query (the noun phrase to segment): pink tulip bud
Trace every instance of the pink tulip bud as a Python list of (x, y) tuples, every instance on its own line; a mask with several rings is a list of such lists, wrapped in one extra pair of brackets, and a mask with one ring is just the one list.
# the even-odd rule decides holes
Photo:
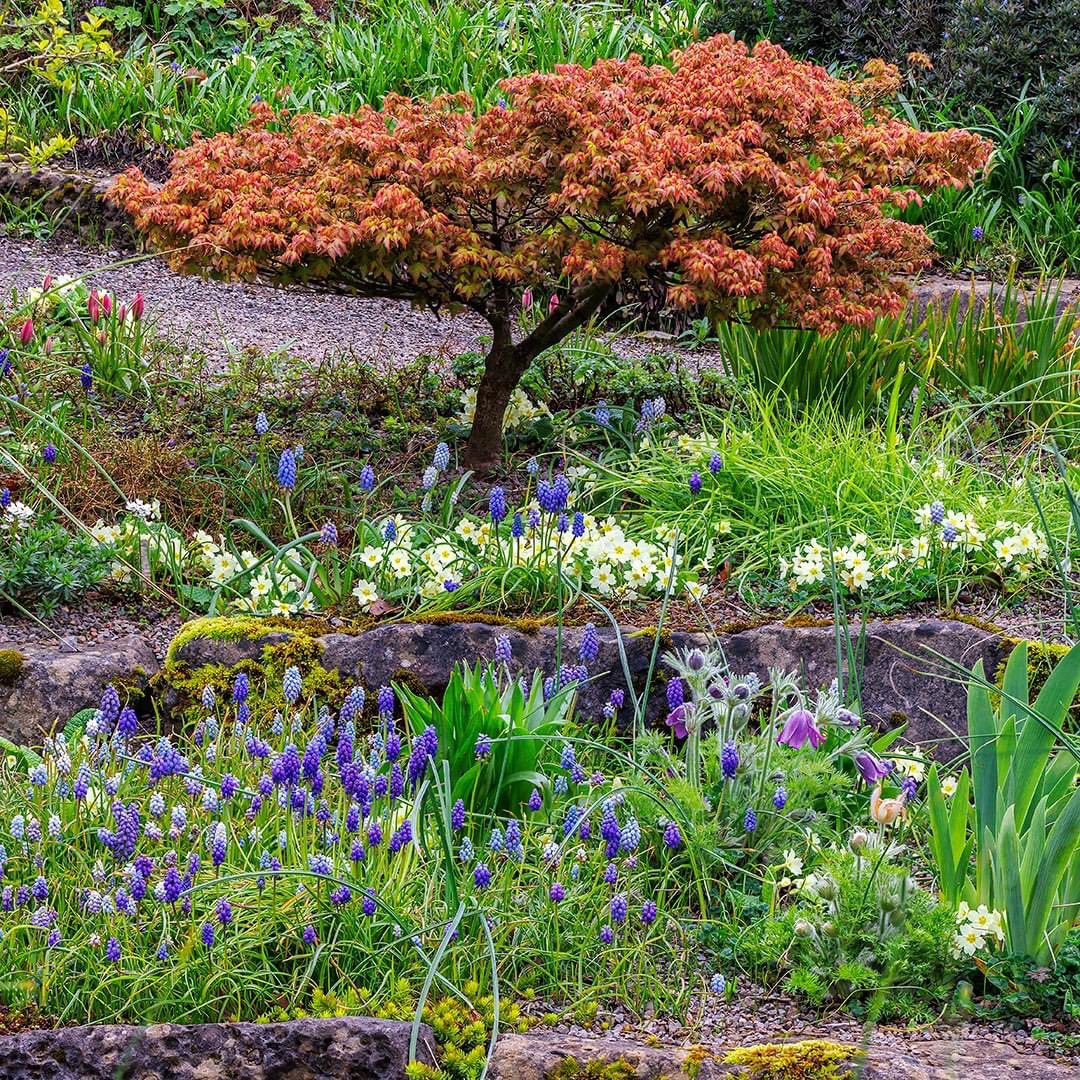
[(110, 315), (112, 310), (112, 296), (107, 293), (102, 293), (100, 299), (101, 307), (106, 316)]
[(100, 303), (96, 289), (90, 292), (87, 303), (90, 320), (94, 325), (99, 320), (101, 313)]
[(132, 314), (135, 321), (140, 321), (144, 313), (145, 301), (141, 291), (137, 291), (133, 300), (131, 308)]
[(42, 287), (45, 292), (51, 289), (54, 281), (54, 277), (51, 273), (47, 273), (43, 280)]
[(559, 305), (559, 300), (557, 294), (553, 294), (550, 299), (549, 304), (549, 314), (554, 312)]
[(534, 301), (533, 294), (531, 288), (526, 288), (522, 295), (522, 305), (525, 310), (528, 310), (532, 308)]
[(118, 319), (121, 323), (125, 320), (127, 313), (127, 308), (125, 304), (120, 304), (118, 310)]
[(32, 318), (27, 318), (20, 330), (20, 343), (25, 346), (30, 344), (34, 335), (34, 326)]
[(55, 340), (53, 336), (50, 335), (46, 337), (44, 344), (44, 351), (46, 355), (51, 354), (55, 344)]
[(105, 345), (107, 341), (107, 334), (105, 330), (100, 330), (97, 335), (98, 340), (101, 345)]

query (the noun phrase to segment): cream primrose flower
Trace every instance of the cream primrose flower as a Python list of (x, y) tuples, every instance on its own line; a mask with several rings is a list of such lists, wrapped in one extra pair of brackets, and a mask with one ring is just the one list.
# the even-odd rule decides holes
[(951, 776), (947, 776), (941, 780), (940, 786), (942, 794), (947, 798), (951, 798), (956, 792), (958, 787), (958, 783), (955, 777)]
[(379, 599), (379, 593), (374, 583), (367, 580), (359, 580), (353, 588), (351, 595), (356, 598), (359, 604), (364, 611), (368, 611), (373, 604)]

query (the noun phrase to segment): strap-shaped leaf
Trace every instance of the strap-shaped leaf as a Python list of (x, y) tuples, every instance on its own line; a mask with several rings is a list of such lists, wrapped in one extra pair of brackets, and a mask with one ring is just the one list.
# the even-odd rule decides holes
[(1004, 814), (995, 838), (987, 832), (983, 834), (983, 845), (991, 849), (994, 869), (995, 893), (995, 907), (1002, 902), (1005, 910), (1010, 948), (1015, 953), (1022, 953), (1026, 946), (1025, 927), (1027, 923), (1023, 891), (1018, 870), (1019, 856), (1018, 840), (1014, 822), (1013, 808), (1009, 806)]
[(1037, 796), (1048, 759), (1061, 732), (1064, 719), (1080, 685), (1080, 646), (1076, 646), (1059, 660), (1047, 679), (1033, 706), (1034, 715), (1027, 716), (1022, 722), (1022, 731), (1016, 748), (1013, 766), (1013, 795), (1018, 823), (1024, 821), (1032, 802)]
[[(983, 837), (988, 831), (992, 834), (996, 831), (997, 819), (996, 805), (998, 794), (997, 759), (995, 749), (997, 728), (988, 690), (984, 684), (985, 680), (981, 659), (974, 667), (975, 678), (969, 685), (967, 704), (969, 741), (976, 814), (976, 836)], [(1018, 650), (1014, 650), (1009, 662), (1012, 663)]]
[[(1066, 809), (1059, 815), (1046, 840), (1027, 913), (1027, 954), (1037, 960), (1045, 959), (1049, 952), (1049, 944), (1046, 940), (1046, 932), (1057, 897), (1058, 889), (1068, 870), (1080, 837), (1080, 787), (1074, 793)], [(1077, 898), (1064, 897), (1067, 904), (1075, 902)]]

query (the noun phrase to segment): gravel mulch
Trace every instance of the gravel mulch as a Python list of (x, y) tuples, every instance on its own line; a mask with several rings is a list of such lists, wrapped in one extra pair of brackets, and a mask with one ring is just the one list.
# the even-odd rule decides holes
[[(913, 1028), (881, 1023), (868, 1031), (857, 1019), (845, 1013), (817, 1014), (781, 992), (770, 992), (741, 979), (732, 1000), (714, 993), (694, 1000), (685, 1021), (650, 1012), (642, 1017), (619, 1005), (601, 1011), (589, 1026), (582, 1026), (563, 1015), (564, 1011), (547, 1003), (523, 1003), (522, 1011), (536, 1018), (552, 1012), (561, 1018), (550, 1030), (582, 1037), (680, 1045), (702, 1045), (713, 1048), (743, 1046), (794, 1039), (822, 1038), (855, 1045), (865, 1042), (878, 1048), (903, 1052), (919, 1042), (936, 1040), (994, 1042), (1006, 1044), (1019, 1053), (1080, 1062), (1080, 1048), (1060, 1049), (1034, 1036), (1033, 1030), (1044, 1025), (1036, 1020), (1014, 1021), (955, 1018)], [(1056, 1030), (1057, 1024), (1045, 1025)]]
[(0, 612), (0, 647), (16, 647), (24, 645), (54, 645), (71, 650), (84, 646), (96, 645), (136, 635), (147, 641), (160, 662), (164, 660), (168, 646), (184, 621), (177, 607), (165, 601), (127, 599), (111, 594), (103, 593), (90, 596), (75, 604), (61, 606), (43, 625), (22, 615)]

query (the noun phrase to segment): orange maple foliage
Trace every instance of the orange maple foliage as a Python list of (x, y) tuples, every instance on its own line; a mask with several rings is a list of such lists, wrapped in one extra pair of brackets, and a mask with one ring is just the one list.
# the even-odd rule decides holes
[[(638, 57), (511, 78), (501, 84), (508, 103), (477, 115), (465, 94), (420, 101), (393, 95), (350, 116), (277, 115), (265, 104), (255, 105), (249, 127), (201, 141), (175, 155), (171, 177), (158, 191), (135, 169), (118, 179), (113, 194), (175, 268), (227, 276), (264, 276), (366, 295), (394, 297), (445, 310), (472, 309), (492, 323), (493, 343), (480, 389), (471, 447), (474, 464), (489, 464), (499, 450), (502, 415), (509, 396), (531, 359), (585, 322), (619, 285), (661, 280), (672, 306), (704, 306), (720, 318), (739, 303), (762, 322), (786, 321), (824, 332), (901, 310), (906, 294), (894, 276), (925, 266), (932, 247), (924, 231), (888, 213), (938, 187), (966, 185), (988, 160), (989, 143), (966, 130), (918, 131), (887, 114), (882, 106), (900, 85), (896, 68), (874, 60), (858, 79), (839, 79), (767, 42), (748, 47), (724, 34), (672, 54), (671, 66), (645, 66)], [(560, 292), (560, 302), (526, 338), (515, 342), (511, 331), (517, 299), (523, 287)]]

